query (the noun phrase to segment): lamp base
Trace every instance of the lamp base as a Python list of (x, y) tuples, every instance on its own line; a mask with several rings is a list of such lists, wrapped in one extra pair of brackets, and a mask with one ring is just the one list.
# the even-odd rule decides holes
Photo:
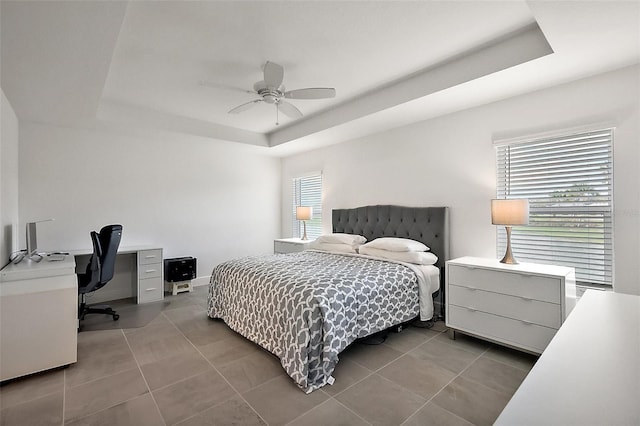
[(302, 240), (308, 240), (307, 236), (306, 227), (306, 221), (303, 221), (303, 235), (301, 239)]
[(512, 252), (511, 245), (511, 226), (505, 226), (507, 239), (507, 246), (505, 254), (502, 260), (500, 260), (500, 263), (508, 264), (517, 265), (518, 263), (514, 257)]
[(516, 265), (520, 263), (514, 258), (510, 252), (504, 254), (506, 255), (500, 261), (500, 263)]

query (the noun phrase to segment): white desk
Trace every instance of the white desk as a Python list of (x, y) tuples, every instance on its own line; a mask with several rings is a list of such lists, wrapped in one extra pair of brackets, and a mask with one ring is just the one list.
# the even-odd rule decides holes
[[(163, 262), (163, 248), (155, 246), (119, 246), (114, 278), (109, 284), (91, 295), (92, 299), (88, 303), (95, 303), (124, 298), (135, 297), (138, 304), (158, 301), (164, 299)], [(87, 249), (73, 250), (67, 251), (79, 261), (83, 256), (85, 262), (77, 262), (80, 266), (78, 272), (82, 272), (93, 250), (88, 248)], [(134, 255), (134, 260), (131, 265), (126, 262), (125, 257)]]
[(30, 260), (24, 260), (18, 264), (9, 264), (0, 271), (0, 382), (9, 379), (77, 362), (77, 316), (78, 300), (77, 277), (75, 271), (75, 261), (73, 256), (65, 256), (65, 260), (34, 262)]
[[(0, 271), (0, 382), (5, 380), (77, 362), (78, 294), (76, 256), (88, 258), (93, 250), (74, 250), (62, 260), (49, 261), (45, 258), (39, 262), (26, 259), (17, 264), (10, 263)], [(133, 268), (126, 267), (124, 273), (116, 268), (116, 275), (122, 274), (128, 282), (124, 297), (135, 296), (138, 303), (146, 303), (164, 299), (162, 248), (140, 246), (136, 247), (123, 247), (118, 250), (118, 255), (134, 255), (136, 260)], [(91, 303), (101, 301), (93, 299)]]
[(640, 296), (587, 290), (496, 421), (495, 425), (639, 425), (640, 419)]

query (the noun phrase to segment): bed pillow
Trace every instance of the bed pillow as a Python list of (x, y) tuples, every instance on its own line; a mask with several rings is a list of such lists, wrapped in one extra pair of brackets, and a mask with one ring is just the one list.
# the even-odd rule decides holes
[(366, 247), (372, 248), (396, 252), (417, 252), (428, 251), (429, 247), (418, 241), (406, 238), (388, 237), (381, 237), (365, 244)]
[(366, 238), (360, 235), (341, 233), (334, 233), (330, 234), (322, 235), (315, 240), (315, 241), (323, 243), (338, 244), (347, 244), (353, 246), (364, 244), (366, 242)]
[(432, 265), (436, 263), (438, 259), (433, 253), (425, 251), (394, 251), (372, 248), (367, 245), (364, 245), (359, 248), (359, 254), (378, 257), (398, 261), (422, 265)]
[(327, 243), (316, 240), (307, 245), (309, 249), (324, 251), (347, 253), (357, 253), (356, 248), (358, 246), (353, 246), (349, 244), (333, 243)]

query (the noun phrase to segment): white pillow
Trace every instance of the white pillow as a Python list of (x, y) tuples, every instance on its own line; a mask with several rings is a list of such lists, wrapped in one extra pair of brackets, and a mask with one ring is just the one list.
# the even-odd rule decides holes
[(368, 247), (368, 245), (364, 245), (359, 248), (360, 254), (372, 256), (414, 264), (425, 265), (432, 265), (436, 263), (438, 259), (433, 253), (425, 251), (395, 251), (385, 250)]
[(356, 247), (348, 244), (332, 243), (327, 243), (321, 242), (316, 239), (315, 241), (311, 242), (308, 246), (309, 249), (312, 249), (324, 251), (329, 251), (347, 253), (356, 253)]
[(341, 233), (330, 234), (322, 235), (315, 240), (315, 241), (323, 243), (340, 244), (347, 244), (352, 246), (364, 244), (366, 242), (366, 238), (360, 235)]
[(428, 251), (429, 247), (420, 242), (411, 239), (391, 237), (381, 237), (365, 244), (365, 246), (372, 248), (397, 252), (413, 252)]

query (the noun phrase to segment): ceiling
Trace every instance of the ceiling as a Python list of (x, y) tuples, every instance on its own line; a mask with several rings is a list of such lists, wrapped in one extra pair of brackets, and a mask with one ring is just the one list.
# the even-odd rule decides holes
[[(0, 6), (0, 85), (21, 120), (80, 127), (113, 127), (137, 130), (152, 129), (245, 144), (275, 155), (285, 155), (339, 142), (634, 64), (640, 62), (640, 2), (632, 1), (337, 1), (269, 1), (141, 1), (121, 2), (1, 1)], [(267, 60), (283, 65), (286, 90), (310, 87), (336, 87), (336, 98), (319, 100), (290, 100), (305, 116), (294, 120), (280, 114), (277, 126), (275, 106), (262, 103), (240, 114), (227, 114), (234, 107), (258, 97), (246, 92), (263, 77), (262, 68)]]

